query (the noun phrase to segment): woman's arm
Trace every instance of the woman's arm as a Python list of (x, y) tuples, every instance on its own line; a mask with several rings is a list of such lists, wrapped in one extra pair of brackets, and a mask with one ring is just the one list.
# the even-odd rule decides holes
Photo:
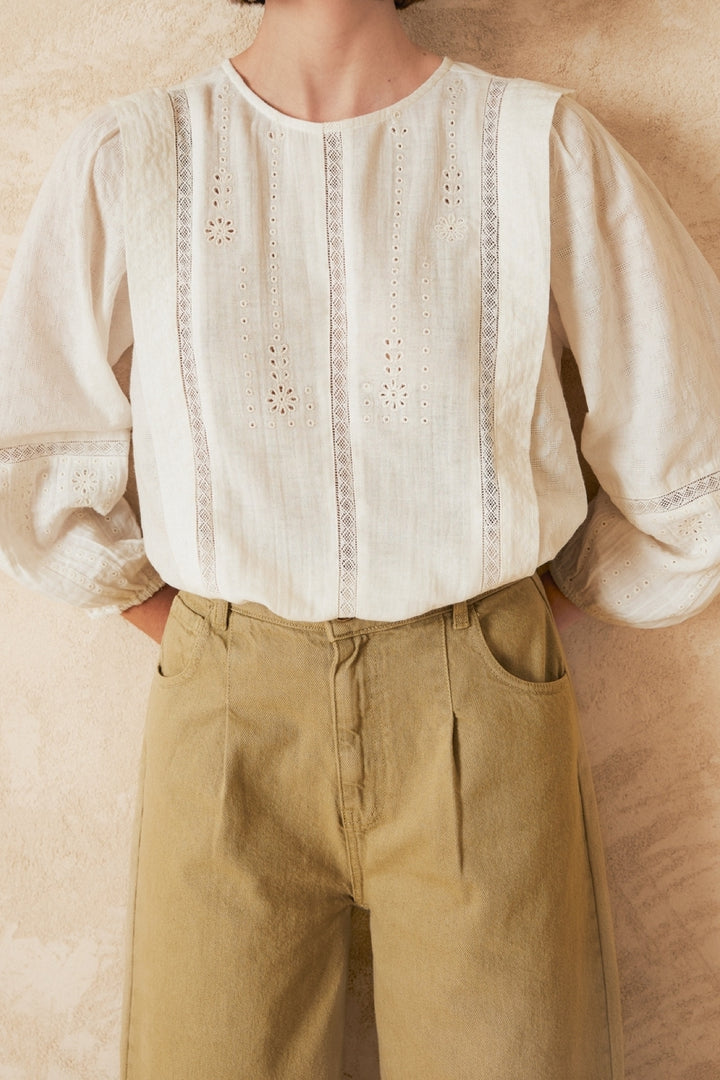
[(545, 571), (541, 576), (541, 581), (545, 590), (557, 626), (560, 631), (566, 630), (583, 616), (583, 612), (565, 596), (555, 583), (549, 571)]
[(552, 287), (551, 323), (558, 339), (569, 345), (577, 362), (588, 407), (581, 439), (582, 453), (601, 484), (586, 521), (550, 563), (551, 573), (564, 595), (596, 617), (640, 627), (670, 626), (701, 610), (720, 592), (720, 364), (720, 284), (691, 239), (643, 171), (589, 113), (566, 97), (556, 111), (553, 142)]
[(143, 602), (125, 609), (122, 613), (124, 618), (160, 644), (172, 603), (178, 590), (171, 586), (165, 584), (160, 590)]
[(147, 559), (139, 521), (125, 498), (132, 422), (130, 403), (115, 377), (114, 366), (134, 341), (125, 270), (123, 210), (123, 162), (117, 120), (112, 109), (105, 107), (83, 121), (58, 154), (38, 196), (20, 242), (0, 310), (0, 568), (21, 583), (98, 614), (113, 614), (144, 601), (164, 584)]

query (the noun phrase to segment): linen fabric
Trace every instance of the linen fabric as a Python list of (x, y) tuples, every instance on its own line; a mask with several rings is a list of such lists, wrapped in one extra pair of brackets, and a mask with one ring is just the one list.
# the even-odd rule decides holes
[(342, 1073), (342, 1040), (351, 907), (369, 907), (380, 1065), (384, 1080), (501, 1080), (516, 1076), (543, 1080), (620, 1080), (623, 1075), (617, 976), (595, 809), (562, 649), (538, 578), (520, 581), (483, 597), (395, 624), (351, 619), (316, 624), (287, 622), (259, 604), (233, 605), (180, 592), (173, 604), (149, 705), (129, 987), (126, 1002), (125, 1080), (335, 1080)]
[[(287, 118), (251, 93), (229, 61), (169, 92), (148, 92), (99, 110), (70, 139), (46, 182), (20, 246), (0, 315), (0, 566), (20, 580), (96, 612), (115, 612), (142, 601), (165, 582), (208, 597), (260, 602), (290, 619), (404, 618), (521, 578), (548, 560), (563, 592), (594, 615), (641, 625), (665, 625), (702, 609), (720, 588), (720, 287), (698, 251), (640, 169), (581, 107), (552, 87), (495, 77), (447, 59), (417, 91), (388, 109), (329, 125)], [(603, 486), (589, 512), (558, 373), (566, 343), (576, 355), (588, 403), (581, 447)], [(131, 432), (143, 529), (124, 500)], [(134, 342), (130, 401), (120, 392), (111, 367)]]

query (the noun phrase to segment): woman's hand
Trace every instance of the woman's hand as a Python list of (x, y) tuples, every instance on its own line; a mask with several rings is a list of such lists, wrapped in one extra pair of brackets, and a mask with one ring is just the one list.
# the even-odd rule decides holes
[(582, 618), (583, 612), (565, 596), (555, 583), (548, 570), (541, 575), (541, 581), (545, 590), (558, 629), (562, 632)]
[(147, 600), (140, 604), (131, 607), (122, 612), (123, 617), (140, 629), (158, 643), (160, 644), (173, 600), (178, 590), (171, 586), (165, 585)]

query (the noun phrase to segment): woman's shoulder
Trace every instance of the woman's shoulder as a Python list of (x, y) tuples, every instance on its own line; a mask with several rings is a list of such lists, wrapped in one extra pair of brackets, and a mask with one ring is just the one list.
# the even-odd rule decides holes
[(119, 122), (116, 110), (111, 102), (94, 109), (78, 122), (56, 151), (50, 168), (44, 182), (44, 187), (53, 187), (58, 191), (77, 191), (93, 185), (96, 190), (116, 188), (118, 179), (122, 174), (122, 151)]
[(500, 72), (493, 72), (465, 61), (453, 60), (449, 71), (455, 80), (473, 90), (477, 92), (485, 92), (490, 85), (508, 89), (512, 88), (513, 92), (520, 94), (524, 93), (547, 94), (557, 96), (574, 93), (573, 91), (544, 81), (516, 75), (510, 75)]
[(224, 60), (199, 72), (188, 75), (172, 83), (150, 85), (111, 101), (107, 108), (119, 111), (131, 105), (152, 107), (154, 102), (179, 95), (200, 94), (204, 92), (213, 92), (227, 82), (230, 61)]
[(482, 98), (483, 107), (494, 106), (499, 113), (504, 110), (519, 122), (535, 102), (552, 114), (551, 141), (579, 161), (609, 149), (622, 152), (611, 135), (594, 115), (577, 99), (575, 90), (539, 80), (490, 72), (478, 66), (463, 61), (454, 61), (450, 70), (458, 86), (468, 90)]

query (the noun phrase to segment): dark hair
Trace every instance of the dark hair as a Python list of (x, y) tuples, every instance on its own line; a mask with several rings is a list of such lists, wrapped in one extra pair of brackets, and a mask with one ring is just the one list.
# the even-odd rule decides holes
[[(404, 8), (417, 1), (418, 0), (394, 0), (396, 9)], [(259, 3), (263, 4), (266, 0), (230, 0), (231, 3)]]

